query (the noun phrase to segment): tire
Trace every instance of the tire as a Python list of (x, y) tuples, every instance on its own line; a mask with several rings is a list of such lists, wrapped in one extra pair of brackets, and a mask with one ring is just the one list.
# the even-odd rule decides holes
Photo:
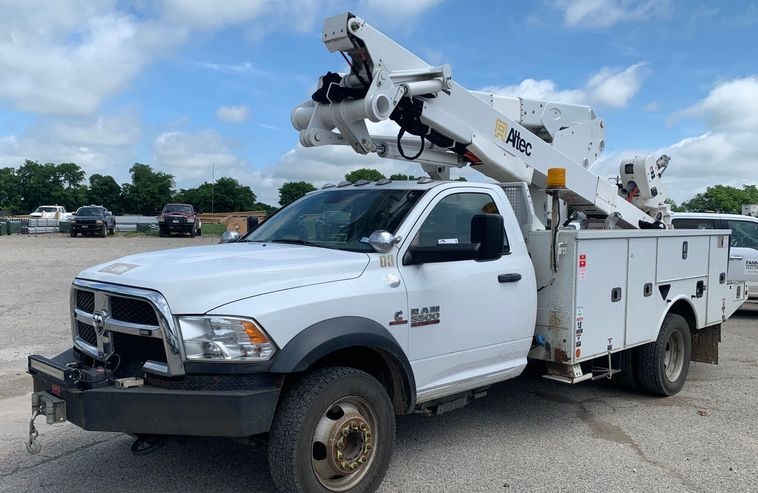
[(107, 233), (107, 226), (105, 225), (103, 225), (99, 233), (99, 236), (102, 237), (106, 237)]
[[(393, 408), (386, 391), (378, 381), (363, 371), (346, 367), (329, 367), (315, 370), (307, 374), (289, 390), (281, 400), (270, 431), (268, 455), (270, 471), (275, 485), (280, 492), (321, 493), (336, 491), (355, 493), (367, 493), (375, 491), (381, 483), (389, 466), (394, 445), (395, 419)], [(351, 469), (355, 472), (344, 472)]]
[(670, 396), (679, 392), (683, 386), (687, 378), (691, 353), (691, 334), (687, 321), (681, 316), (674, 314), (668, 314), (665, 318), (656, 341), (645, 345), (638, 348), (636, 361), (637, 367), (637, 377), (641, 388), (650, 393), (661, 396)]
[(77, 232), (72, 229), (71, 231), (70, 229), (70, 237), (75, 238), (77, 237)]
[(202, 234), (202, 232), (200, 228), (198, 229), (197, 230), (197, 236), (201, 236)]
[(159, 237), (163, 237), (167, 236), (165, 229), (161, 227), (159, 227)]
[(613, 382), (619, 387), (623, 389), (632, 391), (639, 390), (639, 384), (637, 376), (636, 359), (636, 348), (630, 348), (619, 353), (619, 366), (620, 372), (613, 375)]
[(113, 227), (108, 230), (108, 234), (110, 235), (114, 235), (115, 233), (115, 226)]
[(196, 235), (196, 230), (194, 226), (193, 226), (189, 233), (191, 238), (194, 238)]

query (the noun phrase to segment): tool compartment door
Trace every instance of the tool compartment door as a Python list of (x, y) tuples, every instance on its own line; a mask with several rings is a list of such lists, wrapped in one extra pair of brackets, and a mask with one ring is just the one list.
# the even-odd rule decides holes
[(658, 238), (634, 238), (629, 240), (627, 289), (626, 304), (626, 330), (625, 345), (630, 346), (653, 341), (657, 337), (659, 320), (665, 304), (656, 285), (656, 255)]
[(583, 240), (577, 244), (575, 355), (577, 360), (583, 360), (598, 356), (619, 348), (624, 344), (626, 313), (626, 288), (628, 241), (623, 239)]

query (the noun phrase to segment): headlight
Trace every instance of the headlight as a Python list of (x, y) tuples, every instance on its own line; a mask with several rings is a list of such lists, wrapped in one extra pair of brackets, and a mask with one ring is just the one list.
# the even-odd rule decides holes
[(179, 322), (187, 360), (234, 361), (268, 361), (277, 349), (260, 326), (253, 320), (241, 318), (229, 317), (205, 316), (207, 317), (180, 317)]
[(103, 224), (103, 221), (101, 220), (96, 220), (96, 224), (101, 225)]

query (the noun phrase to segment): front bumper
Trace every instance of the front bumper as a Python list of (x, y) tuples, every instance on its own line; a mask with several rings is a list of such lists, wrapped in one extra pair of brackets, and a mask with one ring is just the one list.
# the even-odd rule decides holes
[(177, 232), (190, 233), (194, 228), (195, 224), (192, 222), (186, 222), (182, 221), (177, 223), (172, 222), (172, 219), (167, 221), (159, 222), (159, 227), (160, 227), (168, 231)]
[(82, 365), (79, 353), (71, 349), (51, 359), (34, 355), (29, 357), (29, 372), (33, 378), (35, 392), (48, 392), (66, 401), (66, 419), (84, 430), (118, 432), (130, 434), (243, 437), (268, 432), (273, 418), (282, 384), (282, 377), (266, 373), (250, 375), (188, 375), (179, 379), (148, 378), (144, 387), (117, 388), (108, 381), (93, 385), (72, 377), (67, 365)]

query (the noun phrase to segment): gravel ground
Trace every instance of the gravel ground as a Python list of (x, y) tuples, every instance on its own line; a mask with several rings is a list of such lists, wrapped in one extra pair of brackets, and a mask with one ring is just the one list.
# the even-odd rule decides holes
[[(689, 381), (679, 395), (662, 399), (623, 391), (599, 381), (570, 387), (529, 375), (495, 386), (486, 397), (461, 410), (438, 417), (407, 416), (399, 418), (395, 456), (381, 492), (430, 491), (442, 492), (591, 491), (758, 491), (758, 303), (747, 304), (724, 326), (720, 365), (691, 364)], [(149, 237), (71, 238), (54, 235), (0, 237), (0, 331), (8, 342), (0, 348), (0, 492), (59, 492), (104, 491), (137, 492), (195, 491), (272, 492), (264, 444), (250, 445), (222, 439), (188, 439), (181, 443), (172, 443), (148, 457), (135, 457), (129, 452), (130, 438), (124, 435), (85, 432), (69, 424), (53, 426), (41, 425), (42, 454), (29, 457), (22, 446), (29, 413), (30, 379), (24, 372), (28, 353), (52, 355), (70, 346), (68, 287), (74, 275), (86, 266), (133, 252), (214, 242), (215, 238), (155, 238)]]

